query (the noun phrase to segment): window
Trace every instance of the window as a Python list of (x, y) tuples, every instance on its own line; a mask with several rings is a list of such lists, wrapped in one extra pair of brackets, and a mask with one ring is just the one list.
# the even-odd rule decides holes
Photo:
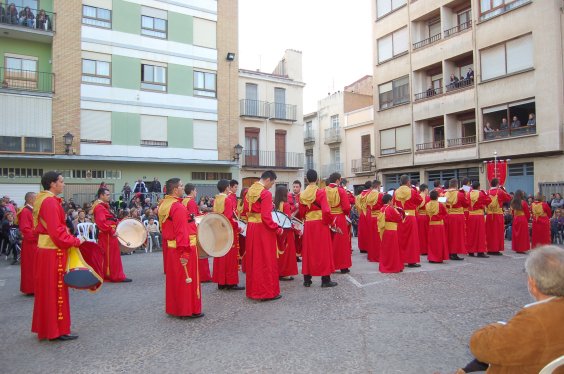
[(166, 147), (168, 146), (167, 135), (167, 117), (145, 115), (141, 115), (140, 121), (141, 127), (141, 145), (146, 146), (153, 146)]
[(379, 86), (379, 107), (381, 110), (405, 103), (409, 101), (409, 76), (404, 76), (393, 81), (385, 83)]
[(407, 2), (407, 0), (376, 0), (377, 10), (377, 18), (380, 18), (405, 5)]
[(245, 130), (245, 149), (244, 153), (245, 157), (244, 161), (245, 165), (259, 165), (259, 140), (260, 128), (248, 127)]
[(216, 73), (198, 71), (194, 71), (194, 95), (198, 96), (202, 96), (216, 98)]
[(420, 181), (420, 176), (419, 172), (410, 172), (412, 173), (394, 174), (385, 174), (384, 177), (384, 188), (386, 191), (392, 189), (396, 189), (400, 187), (400, 179), (403, 174), (407, 175), (411, 182), (413, 184)]
[(141, 34), (154, 37), (161, 38), (167, 38), (167, 20), (148, 16), (142, 15), (141, 18)]
[[(340, 148), (336, 147), (338, 148), (330, 148), (330, 156), (331, 164), (334, 165), (338, 165), (341, 163), (341, 159)], [(337, 169), (338, 169), (340, 170), (341, 169), (337, 167)]]
[(287, 119), (286, 112), (286, 90), (283, 88), (275, 87), (274, 90), (274, 118), (279, 119)]
[(21, 152), (22, 150), (22, 138), (18, 136), (0, 136), (0, 152)]
[(534, 99), (527, 99), (522, 101), (510, 103), (482, 109), (482, 113), (483, 117), (482, 124), (485, 128), (488, 123), (494, 132), (487, 132), (483, 131), (483, 140), (490, 140), (513, 136), (518, 136), (536, 133), (536, 107)]
[(408, 50), (408, 38), (407, 27), (405, 27), (379, 39), (378, 40), (378, 63), (388, 60), (405, 52)]
[(313, 154), (313, 149), (306, 149), (305, 152), (305, 167), (306, 171), (310, 169), (314, 169)]
[(107, 111), (81, 110), (80, 127), (80, 143), (111, 143), (111, 112)]
[(217, 26), (216, 22), (209, 20), (198, 18), (193, 18), (193, 45), (208, 48), (216, 49), (216, 30)]
[(468, 22), (471, 22), (471, 9), (469, 8), (458, 13), (457, 16), (458, 25), (460, 28), (460, 30), (464, 30), (470, 26)]
[(332, 129), (338, 129), (339, 127), (339, 115), (335, 115), (331, 116), (331, 124), (330, 124)]
[(492, 47), (485, 49), (481, 51), (481, 63), (482, 73), (481, 77), (482, 81), (521, 71), (534, 67), (533, 58), (534, 53), (533, 51), (532, 34), (523, 36)]
[(428, 26), (429, 38), (433, 38), (434, 36), (442, 34), (441, 33), (441, 28), (440, 19), (434, 19), (436, 20), (429, 21)]
[(105, 28), (111, 28), (112, 25), (111, 10), (107, 9), (99, 8), (86, 5), (83, 5), (82, 12), (82, 23), (88, 25)]
[(88, 83), (92, 83), (106, 85), (110, 85), (111, 83), (110, 64), (112, 63), (105, 61), (100, 61), (88, 59), (82, 59), (82, 82)]
[(412, 143), (411, 136), (411, 126), (408, 125), (380, 131), (380, 154), (384, 155), (405, 152), (410, 152)]
[(232, 173), (218, 172), (192, 172), (192, 180), (217, 180), (224, 179), (231, 180), (232, 178)]
[[(28, 6), (31, 8), (32, 12), (34, 12), (38, 9), (38, 1), (36, 0), (15, 0), (11, 1), (5, 1), (4, 4), (8, 3), (10, 4), (14, 3), (14, 4), (18, 9), (18, 11)], [(4, 6), (7, 7), (7, 5)]]
[(524, 5), (531, 2), (531, 0), (480, 0), (480, 20), (485, 20), (504, 13), (522, 5)]
[(166, 67), (146, 64), (141, 64), (141, 88), (143, 89), (155, 91), (166, 92), (167, 88), (166, 83)]
[(31, 89), (36, 89), (37, 87), (38, 76), (37, 67), (37, 58), (33, 57), (15, 56), (5, 56), (5, 76), (4, 78), (9, 87)]
[(43, 169), (31, 168), (0, 168), (0, 177), (7, 177), (12, 178), (17, 176), (22, 177), (33, 178), (42, 177), (43, 173)]

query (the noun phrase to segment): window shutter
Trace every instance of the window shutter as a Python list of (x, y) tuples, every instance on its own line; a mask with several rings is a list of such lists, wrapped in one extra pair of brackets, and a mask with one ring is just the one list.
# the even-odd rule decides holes
[(392, 45), (392, 35), (389, 35), (382, 38), (378, 39), (378, 61), (381, 62), (389, 59), (392, 58), (393, 54)]
[(398, 151), (401, 150), (408, 150), (412, 148), (412, 141), (411, 126), (404, 126), (396, 128), (395, 140), (396, 138), (396, 148)]
[(167, 141), (167, 117), (153, 116), (141, 115), (141, 140), (152, 141)]
[(407, 27), (404, 28), (399, 30), (393, 33), (393, 54), (396, 55), (404, 52), (408, 50), (408, 36)]
[(533, 62), (534, 54), (533, 50), (532, 35), (529, 34), (523, 37), (506, 42), (507, 60), (507, 74), (533, 67), (534, 63)]
[(111, 141), (111, 112), (87, 110), (81, 110), (81, 132), (80, 137), (82, 140)]
[(390, 12), (391, 12), (391, 0), (376, 0), (377, 2), (377, 17), (381, 17), (386, 14)]
[(486, 49), (481, 52), (481, 67), (482, 71), (481, 74), (482, 80), (485, 80), (504, 75), (506, 73), (505, 68), (505, 45), (501, 45)]
[(396, 147), (395, 140), (395, 129), (387, 129), (389, 130), (384, 130), (380, 131), (380, 137), (381, 149), (385, 149), (394, 148)]

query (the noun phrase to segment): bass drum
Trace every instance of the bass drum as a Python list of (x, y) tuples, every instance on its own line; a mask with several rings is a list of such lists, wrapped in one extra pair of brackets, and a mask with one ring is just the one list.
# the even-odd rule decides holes
[(133, 218), (129, 218), (123, 220), (117, 225), (116, 230), (118, 240), (121, 244), (120, 248), (122, 253), (129, 253), (140, 247), (144, 244), (147, 239), (147, 231), (143, 224), (139, 221)]
[(224, 215), (216, 213), (209, 213), (204, 215), (197, 229), (197, 245), (199, 258), (216, 257), (221, 257), (228, 253), (234, 242), (233, 228), (229, 220)]

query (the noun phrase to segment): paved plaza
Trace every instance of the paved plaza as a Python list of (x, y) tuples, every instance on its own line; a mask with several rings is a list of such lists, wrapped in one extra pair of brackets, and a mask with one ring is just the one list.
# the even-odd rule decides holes
[(468, 257), (463, 261), (429, 265), (422, 256), (422, 267), (391, 275), (379, 274), (376, 264), (368, 263), (355, 247), (351, 275), (334, 274), (333, 278), (340, 284), (332, 289), (321, 288), (318, 277), (311, 288), (302, 287), (301, 279), (281, 283), (282, 299), (271, 302), (259, 302), (246, 299), (243, 291), (221, 291), (212, 283), (204, 284), (202, 293), (204, 318), (193, 320), (171, 318), (164, 313), (164, 281), (161, 252), (141, 253), (122, 257), (126, 273), (134, 283), (124, 284), (105, 283), (98, 294), (71, 290), (72, 331), (80, 336), (79, 340), (68, 342), (38, 341), (30, 331), (33, 298), (19, 294), (19, 266), (11, 266), (4, 260), (0, 261), (0, 373), (13, 373), (263, 373), (451, 373), (471, 360), (467, 342), (473, 330), (487, 323), (509, 319), (520, 307), (532, 301), (528, 294), (523, 270), (526, 257), (506, 250), (507, 255), (485, 259)]

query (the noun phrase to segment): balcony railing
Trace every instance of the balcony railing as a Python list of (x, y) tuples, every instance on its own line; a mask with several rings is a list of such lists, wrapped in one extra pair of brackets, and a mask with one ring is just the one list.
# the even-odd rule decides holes
[(452, 28), (448, 29), (444, 31), (444, 37), (447, 38), (455, 34), (472, 28), (472, 21), (470, 20), (468, 21), (460, 24)]
[(256, 100), (240, 99), (240, 116), (254, 117), (261, 118), (269, 118), (270, 114), (270, 106), (268, 102), (260, 101)]
[(315, 143), (315, 135), (314, 131), (304, 131), (304, 144), (313, 143)]
[(330, 144), (339, 143), (342, 141), (341, 136), (341, 131), (340, 127), (336, 127), (338, 128), (333, 128), (325, 129), (325, 137), (324, 144)]
[(476, 142), (476, 136), (474, 135), (472, 136), (450, 139), (447, 140), (447, 146), (450, 147), (454, 147), (468, 145), (477, 143)]
[(298, 169), (304, 167), (304, 154), (302, 153), (268, 151), (245, 150), (243, 153), (243, 167), (277, 168), (294, 168)]
[(442, 86), (437, 88), (430, 88), (423, 92), (415, 94), (415, 101), (435, 97), (433, 96), (441, 95), (443, 92)]
[(442, 36), (441, 33), (439, 33), (428, 38), (413, 44), (413, 50), (418, 49), (436, 42), (440, 40)]
[(491, 132), (484, 133), (484, 140), (492, 140), (504, 138), (514, 137), (533, 134), (536, 134), (536, 125), (523, 125), (523, 126), (501, 130), (495, 130)]
[(4, 136), (0, 136), (0, 153), (27, 153), (50, 154), (54, 154), (54, 137), (47, 138), (33, 137), (22, 137)]
[(164, 141), (148, 140), (141, 140), (140, 143), (141, 146), (160, 147), (168, 147), (168, 141)]
[(532, 0), (516, 0), (503, 6), (498, 7), (498, 8), (483, 14), (480, 17), (480, 21), (483, 21), (496, 16), (499, 15), (526, 4), (532, 2)]
[(475, 85), (474, 84), (474, 79), (463, 79), (456, 82), (450, 83), (446, 85), (446, 92), (450, 92), (456, 90), (461, 89)]
[(11, 5), (6, 6), (0, 2), (0, 24), (18, 27), (25, 29), (31, 29), (39, 31), (51, 33), (54, 29), (55, 19), (55, 14), (51, 12), (47, 12), (43, 10), (39, 10), (33, 9), (27, 16), (24, 11), (26, 7)]
[(351, 160), (351, 171), (354, 173), (366, 173), (374, 171), (374, 169), (373, 165), (370, 161), (369, 158), (362, 158), (360, 159), (355, 159)]
[(296, 105), (292, 105), (277, 103), (270, 103), (270, 118), (275, 120), (296, 121)]
[(322, 166), (322, 177), (324, 178), (328, 177), (331, 173), (337, 172), (342, 173), (343, 171), (343, 164), (341, 163), (333, 163), (329, 164), (326, 164)]
[(428, 142), (426, 143), (416, 144), (416, 151), (430, 150), (435, 149), (441, 149), (445, 148), (445, 142), (444, 140), (440, 140), (438, 141)]
[(53, 89), (54, 85), (54, 74), (50, 73), (25, 70), (0, 67), (0, 76), (1, 88), (11, 90), (40, 92), (51, 93), (55, 91)]
[(380, 150), (380, 154), (383, 155), (387, 155), (399, 153), (409, 153), (411, 152), (411, 148), (406, 149), (388, 148), (384, 148)]

